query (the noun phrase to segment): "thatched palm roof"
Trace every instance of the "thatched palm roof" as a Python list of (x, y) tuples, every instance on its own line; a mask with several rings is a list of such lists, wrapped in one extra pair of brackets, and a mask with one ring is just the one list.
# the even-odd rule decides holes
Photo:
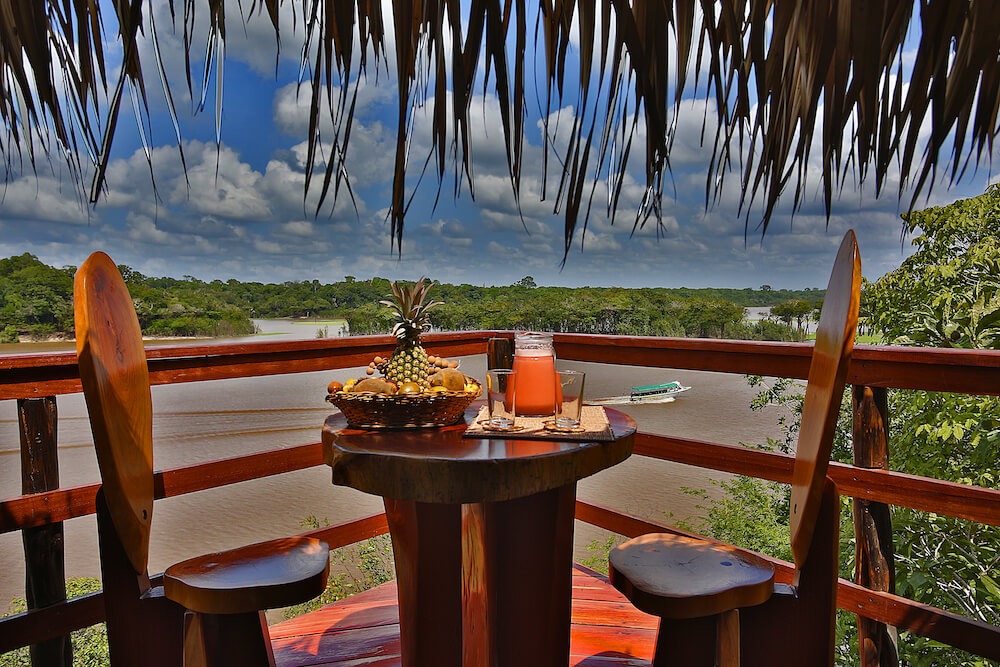
[[(545, 66), (543, 119), (561, 104), (564, 90), (580, 93), (570, 140), (560, 151), (558, 205), (566, 213), (566, 248), (591, 211), (594, 173), (608, 179), (608, 215), (615, 216), (628, 158), (644, 153), (646, 194), (636, 222), (660, 215), (665, 176), (669, 171), (674, 124), (682, 98), (699, 95), (710, 101), (705, 139), (713, 148), (712, 172), (706, 175), (706, 202), (718, 195), (725, 176), (734, 166), (742, 178), (743, 204), (762, 203), (764, 228), (782, 195), (799, 205), (810, 152), (818, 152), (826, 208), (843, 183), (873, 181), (879, 195), (894, 168), (914, 197), (935, 183), (939, 166), (951, 181), (992, 155), (1000, 104), (1000, 15), (993, 0), (767, 2), (750, 0), (539, 0), (421, 0), (256, 0), (231, 17), (223, 0), (168, 0), (176, 25), (151, 24), (153, 0), (114, 0), (115, 14), (101, 13), (97, 0), (0, 0), (0, 114), (8, 132), (0, 147), (8, 164), (39, 160), (35, 146), (67, 155), (82, 180), (82, 159), (95, 163), (90, 199), (98, 199), (126, 87), (145, 105), (147, 87), (162, 71), (159, 57), (141, 58), (137, 40), (156, 37), (162, 30), (182, 31), (188, 56), (206, 53), (205, 82), (213, 59), (223, 58), (227, 31), (251, 13), (266, 13), (278, 34), (279, 12), (292, 9), (306, 34), (304, 85), (312, 100), (306, 189), (317, 189), (323, 199), (346, 185), (344, 159), (348, 147), (359, 71), (379, 67), (394, 52), (399, 94), (397, 153), (391, 214), (394, 239), (401, 242), (407, 203), (404, 184), (413, 103), (426, 101), (434, 111), (431, 163), (441, 179), (454, 168), (456, 191), (462, 178), (471, 186), (469, 105), (477, 86), (491, 87), (499, 101), (512, 192), (519, 196), (528, 89), (536, 73), (526, 71), (525, 50), (535, 49)], [(116, 32), (125, 52), (121, 76), (111, 79), (102, 45), (103, 31)], [(195, 14), (210, 20), (208, 44), (193, 44)], [(336, 137), (322, 137), (319, 127), (326, 106), (339, 126)], [(394, 31), (395, 49), (386, 49), (388, 26)], [(96, 102), (103, 91), (111, 105)]]

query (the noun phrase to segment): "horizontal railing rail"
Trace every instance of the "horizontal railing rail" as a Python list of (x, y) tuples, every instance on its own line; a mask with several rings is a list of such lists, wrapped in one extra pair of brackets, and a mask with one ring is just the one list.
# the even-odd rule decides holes
[[(304, 341), (148, 347), (151, 383), (164, 384), (306, 372), (365, 366), (377, 353), (387, 357), (396, 343), (390, 335)], [(811, 354), (810, 344), (556, 334), (557, 355), (564, 360), (798, 378), (806, 378)], [(1000, 395), (1000, 354), (980, 351), (857, 346), (847, 380), (859, 386), (939, 391), (991, 395)], [(1000, 525), (1000, 491), (887, 471), (833, 463), (829, 472), (844, 496), (953, 516), (989, 525)], [(841, 608), (994, 659), (1000, 659), (1000, 630), (984, 623), (840, 580), (838, 601)], [(323, 464), (320, 443), (307, 444), (159, 471), (156, 476), (156, 498), (166, 498)], [(791, 476), (791, 455), (640, 432), (636, 437), (635, 454), (787, 483)], [(0, 356), (0, 399), (26, 399), (80, 392), (75, 353)], [(0, 652), (39, 641), (103, 620), (103, 601), (99, 592), (41, 610), (32, 610), (0, 621)], [(0, 533), (29, 529), (93, 513), (97, 484), (92, 484), (12, 497), (0, 502)], [(428, 334), (424, 345), (433, 353), (452, 357), (485, 354), (490, 337), (512, 337), (512, 332), (478, 331)], [(578, 519), (629, 536), (653, 530), (677, 530), (606, 508), (578, 503)], [(317, 531), (337, 546), (386, 532), (384, 514)], [(787, 572), (788, 564), (778, 563), (779, 572)]]
[[(0, 623), (0, 654), (27, 645), (40, 643), (104, 621), (104, 598), (102, 592), (95, 592), (72, 599), (63, 604), (27, 611), (5, 618)], [(380, 513), (303, 533), (301, 535), (321, 538), (333, 549), (350, 545), (389, 532), (385, 513)], [(153, 586), (162, 585), (162, 574), (150, 578)]]
[[(991, 525), (1000, 525), (1000, 491), (889, 471), (862, 469), (844, 463), (831, 462), (828, 475), (835, 481), (841, 494), (873, 501), (956, 517)], [(790, 455), (694, 440), (649, 434), (640, 432), (636, 437), (634, 453), (714, 470), (755, 477), (783, 483), (791, 483), (794, 456)]]
[[(865, 588), (840, 577), (838, 581), (837, 601), (840, 609), (906, 630), (978, 655), (1000, 660), (1000, 628), (950, 612), (915, 602), (906, 598)], [(699, 535), (648, 519), (634, 516), (601, 506), (577, 501), (576, 515), (579, 520), (627, 537), (632, 537), (653, 532), (667, 532), (707, 539)], [(775, 580), (779, 583), (792, 583), (793, 565), (783, 560), (759, 554), (774, 565), (776, 570)]]
[[(388, 355), (397, 342), (393, 336), (364, 336), (304, 341), (151, 347), (147, 349), (152, 384), (163, 384), (305, 372), (366, 365), (377, 354)], [(562, 359), (614, 364), (747, 374), (805, 379), (812, 350), (811, 344), (700, 339), (555, 334), (556, 354)], [(847, 379), (848, 383), (879, 387), (990, 395), (1000, 395), (1000, 354), (977, 350), (858, 346), (855, 350)], [(0, 357), (0, 400), (77, 393), (81, 391), (75, 353), (15, 355)], [(422, 339), (427, 350), (457, 356), (484, 354), (490, 337), (512, 337), (511, 332), (477, 331), (428, 334)]]

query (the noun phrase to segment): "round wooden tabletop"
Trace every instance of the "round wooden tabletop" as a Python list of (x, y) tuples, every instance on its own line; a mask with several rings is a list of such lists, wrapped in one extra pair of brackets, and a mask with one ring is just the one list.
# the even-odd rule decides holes
[(348, 429), (344, 416), (337, 412), (326, 419), (322, 435), (325, 462), (332, 468), (333, 483), (388, 498), (433, 503), (472, 503), (511, 500), (564, 486), (621, 462), (631, 455), (636, 424), (628, 415), (610, 408), (605, 409), (615, 440), (605, 442), (464, 437), (465, 430), (478, 414), (480, 403), (475, 403), (465, 412), (464, 421), (449, 427), (400, 430)]

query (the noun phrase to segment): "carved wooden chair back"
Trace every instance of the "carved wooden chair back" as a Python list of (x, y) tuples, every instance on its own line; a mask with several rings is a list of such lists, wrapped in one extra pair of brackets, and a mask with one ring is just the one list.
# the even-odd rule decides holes
[(858, 318), (861, 277), (860, 257), (854, 232), (849, 231), (841, 243), (827, 289), (811, 363), (794, 466), (790, 519), (790, 535), (795, 567), (792, 586), (774, 583), (775, 565), (759, 555), (731, 546), (671, 533), (641, 535), (613, 549), (609, 559), (611, 581), (639, 609), (661, 617), (653, 663), (657, 667), (669, 665), (751, 667), (770, 665), (832, 665), (837, 577), (838, 496), (835, 486), (826, 476)]
[(835, 261), (824, 300), (809, 372), (793, 471), (790, 517), (791, 546), (796, 567), (800, 569), (808, 557), (824, 488), (848, 366), (853, 348), (859, 309), (861, 278), (861, 260), (854, 231), (848, 231), (842, 242)]
[(153, 507), (152, 410), (148, 371), (139, 322), (128, 290), (116, 266), (106, 254), (97, 252), (88, 258), (76, 273), (74, 301), (79, 368), (92, 427), (105, 500), (120, 541), (134, 570), (139, 574), (146, 573)]
[(163, 573), (163, 586), (152, 586), (147, 571), (154, 490), (152, 455), (152, 405), (148, 368), (138, 319), (127, 288), (116, 266), (105, 253), (92, 254), (76, 273), (74, 298), (79, 369), (90, 418), (103, 484), (97, 498), (97, 519), (110, 658), (113, 665), (224, 667), (230, 665), (273, 667), (274, 659), (263, 610), (291, 606), (319, 595), (325, 589), (329, 567), (329, 546), (317, 538), (299, 535), (191, 558), (171, 566)]

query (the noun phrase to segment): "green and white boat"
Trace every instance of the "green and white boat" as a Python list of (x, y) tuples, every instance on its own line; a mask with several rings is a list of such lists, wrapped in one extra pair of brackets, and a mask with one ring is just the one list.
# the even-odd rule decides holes
[(685, 386), (676, 380), (670, 382), (648, 385), (635, 386), (631, 387), (628, 394), (595, 399), (588, 399), (584, 402), (597, 405), (659, 404), (673, 402), (678, 394), (688, 391), (691, 387)]

